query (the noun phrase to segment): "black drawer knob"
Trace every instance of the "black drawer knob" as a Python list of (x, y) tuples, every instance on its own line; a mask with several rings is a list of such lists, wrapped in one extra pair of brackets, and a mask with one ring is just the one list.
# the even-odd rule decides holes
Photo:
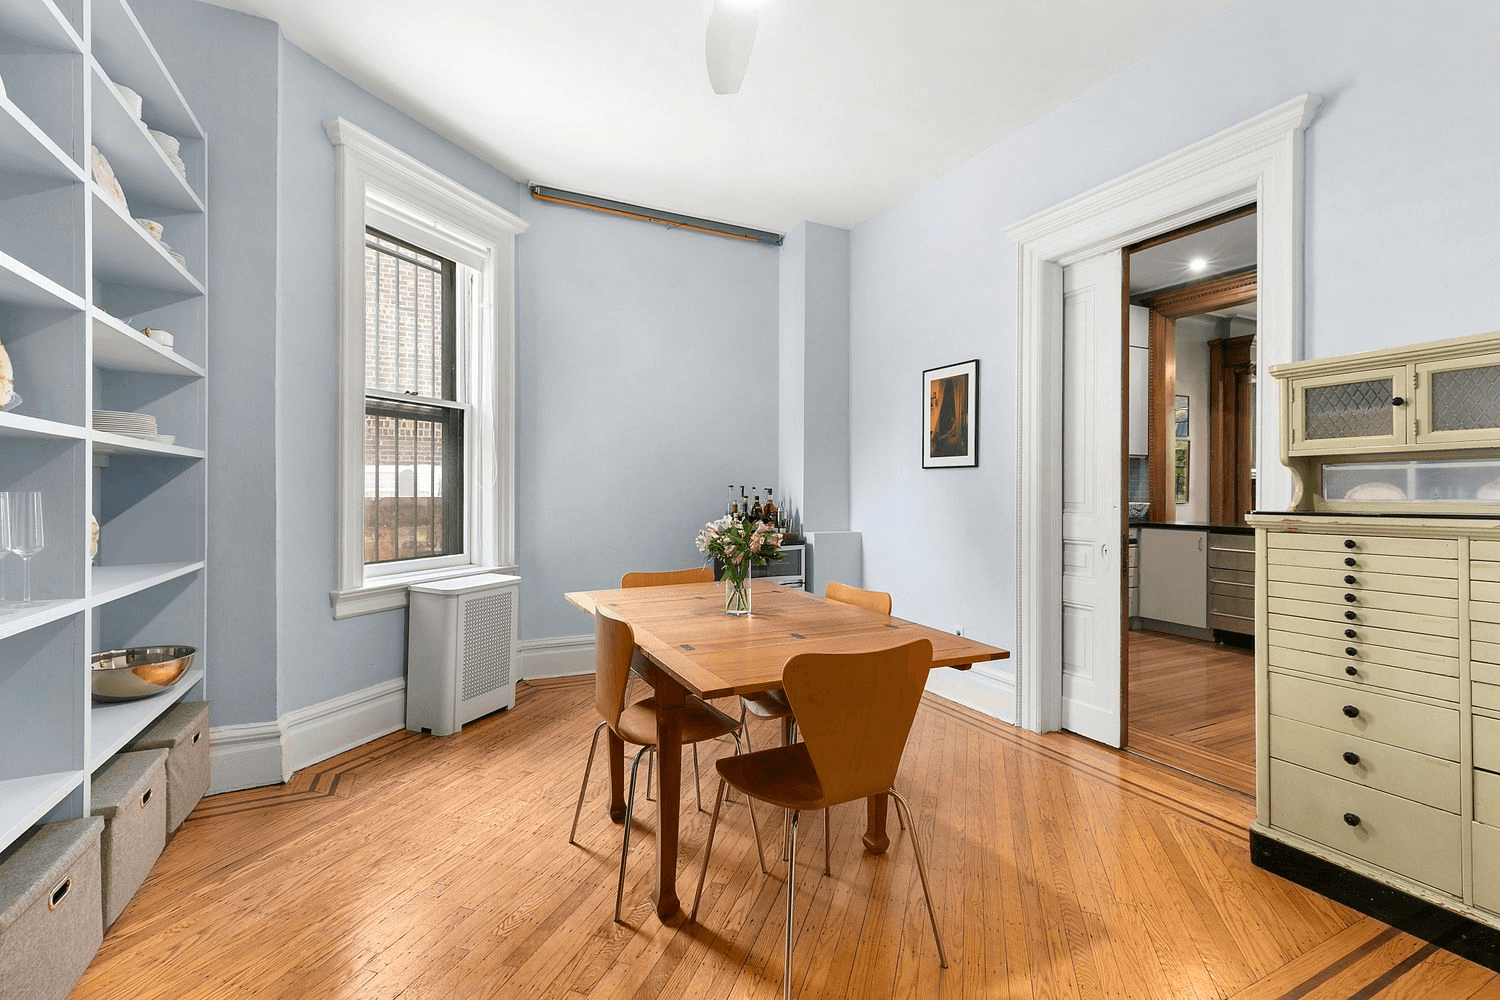
[(1361, 819), (1357, 814), (1351, 813), (1345, 813), (1342, 818), (1346, 824), (1351, 827), (1358, 827), (1361, 823)]
[(1344, 564), (1348, 567), (1354, 567), (1357, 565), (1356, 560), (1352, 557), (1346, 557), (1344, 560)]
[(1356, 542), (1352, 539), (1347, 539), (1343, 542), (1346, 549), (1354, 549), (1356, 546)]
[(1357, 655), (1358, 651), (1356, 647), (1350, 646), (1345, 648), (1345, 653), (1349, 656), (1353, 656)]
[(1346, 602), (1354, 602), (1356, 599), (1356, 595), (1352, 593), (1347, 593), (1343, 596)]
[(1406, 401), (1403, 397), (1398, 396), (1392, 398), (1392, 403), (1393, 407), (1399, 407), (1404, 405)]
[(1345, 763), (1352, 766), (1358, 765), (1360, 761), (1359, 755), (1353, 752), (1346, 752), (1341, 755)]
[(1352, 629), (1345, 629), (1344, 634), (1346, 638), (1352, 639), (1356, 638), (1356, 630)]
[(1346, 674), (1352, 677), (1358, 675), (1358, 671), (1356, 667), (1352, 665), (1346, 665), (1345, 670)]
[(1349, 610), (1344, 613), (1344, 617), (1348, 620), (1353, 621), (1357, 620), (1356, 612)]
[(1350, 705), (1345, 705), (1342, 709), (1343, 714), (1350, 719), (1356, 718), (1360, 715), (1359, 710), (1356, 706)]
[(1352, 575), (1345, 575), (1344, 582), (1348, 585), (1354, 585), (1356, 582), (1356, 578)]

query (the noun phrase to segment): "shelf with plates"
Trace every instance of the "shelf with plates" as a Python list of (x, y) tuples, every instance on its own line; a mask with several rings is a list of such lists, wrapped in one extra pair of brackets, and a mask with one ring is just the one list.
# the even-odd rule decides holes
[(151, 455), (190, 459), (201, 459), (205, 457), (204, 451), (121, 434), (106, 433), (95, 431), (93, 435), (93, 449), (95, 454), (112, 456)]
[(161, 694), (133, 701), (93, 705), (90, 714), (91, 741), (89, 771), (95, 771), (164, 712), (179, 701), (204, 678), (205, 669), (198, 661), (172, 688)]
[(147, 122), (133, 114), (116, 88), (116, 84), (129, 85), (127, 81), (111, 81), (95, 60), (91, 74), (94, 108), (93, 143), (103, 152), (132, 207), (132, 214), (166, 209), (173, 213), (181, 212), (202, 213), (204, 204), (185, 178), (173, 168), (161, 146), (149, 135)]
[(102, 195), (97, 187), (90, 183), (93, 206), (94, 232), (94, 272), (97, 280), (114, 284), (142, 286), (182, 298), (205, 294), (204, 286), (184, 266), (173, 259), (165, 248), (112, 200)]

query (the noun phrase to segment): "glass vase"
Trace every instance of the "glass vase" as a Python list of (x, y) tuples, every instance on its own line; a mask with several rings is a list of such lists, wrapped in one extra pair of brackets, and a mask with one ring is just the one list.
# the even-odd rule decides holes
[(751, 601), (750, 570), (747, 562), (737, 576), (733, 567), (727, 567), (724, 574), (725, 594), (725, 615), (744, 617), (751, 615)]

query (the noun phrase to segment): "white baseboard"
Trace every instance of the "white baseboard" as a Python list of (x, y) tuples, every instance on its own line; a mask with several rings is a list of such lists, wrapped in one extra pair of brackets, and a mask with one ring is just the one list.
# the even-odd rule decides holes
[(285, 756), (282, 727), (275, 721), (266, 723), (220, 726), (211, 728), (211, 794), (281, 783), (291, 776), (292, 770)]
[(1017, 724), (1017, 704), (1014, 677), (990, 672), (981, 664), (969, 670), (935, 669), (930, 672), (926, 687), (928, 691), (1012, 725)]
[(405, 679), (399, 678), (289, 713), (272, 722), (214, 727), (212, 733), (210, 794), (286, 782), (296, 771), (404, 727), (405, 716)]
[(522, 641), (518, 643), (520, 666), (519, 678), (526, 679), (572, 676), (592, 673), (594, 669), (594, 640), (592, 635), (581, 635)]
[(405, 727), (405, 678), (397, 678), (368, 688), (287, 713), (281, 717), (288, 758), (294, 770), (316, 763)]

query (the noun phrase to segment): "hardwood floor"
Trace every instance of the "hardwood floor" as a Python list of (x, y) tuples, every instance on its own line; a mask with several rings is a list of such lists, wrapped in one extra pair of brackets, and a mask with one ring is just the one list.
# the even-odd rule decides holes
[[(779, 998), (785, 901), (781, 867), (764, 877), (756, 865), (743, 803), (726, 804), (698, 923), (658, 921), (651, 905), (654, 804), (640, 808), (625, 892), (628, 927), (612, 923), (620, 829), (605, 816), (605, 777), (597, 767), (575, 848), (566, 837), (594, 713), (589, 681), (523, 684), (517, 706), (441, 739), (400, 732), (298, 773), (289, 785), (207, 798), (181, 829), (107, 939), (72, 997), (87, 998), (605, 998)], [(1246, 844), (1253, 803), (1241, 795), (1064, 733), (1036, 737), (929, 696), (918, 716), (900, 775), (921, 829), (951, 968), (939, 969), (907, 834), (893, 828), (890, 853), (868, 857), (861, 848), (862, 804), (835, 810), (833, 876), (820, 879), (822, 824), (809, 817), (800, 854), (795, 989), (799, 997), (1190, 998), (1500, 998), (1498, 976), (1251, 866)], [(709, 818), (688, 805), (681, 828), (683, 886), (692, 890)]]
[(1138, 754), (1251, 795), (1255, 794), (1254, 651), (1148, 630), (1129, 631), (1129, 666), (1128, 749)]

